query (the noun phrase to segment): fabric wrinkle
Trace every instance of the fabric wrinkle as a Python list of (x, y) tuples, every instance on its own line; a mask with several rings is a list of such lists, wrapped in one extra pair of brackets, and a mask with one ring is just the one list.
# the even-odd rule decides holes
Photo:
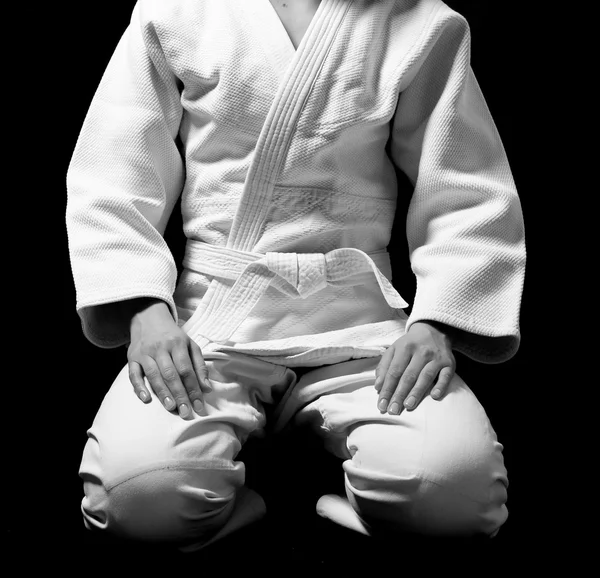
[[(521, 205), (503, 146), (470, 64), (470, 34), (466, 19), (439, 0), (395, 1), (322, 0), (296, 51), (270, 3), (229, 0), (136, 0), (130, 22), (119, 41), (91, 103), (68, 168), (66, 224), (79, 315), (85, 337), (98, 347), (119, 347), (129, 340), (128, 320), (120, 314), (120, 302), (143, 298), (163, 300), (179, 327), (202, 349), (214, 390), (204, 396), (205, 410), (188, 422), (165, 410), (155, 395), (147, 406), (135, 397), (124, 368), (112, 384), (90, 428), (79, 472), (84, 481), (83, 515), (87, 526), (139, 538), (179, 540), (188, 551), (201, 548), (265, 515), (265, 501), (245, 483), (245, 464), (236, 459), (247, 438), (265, 430), (269, 410), (275, 432), (303, 424), (316, 431), (329, 451), (341, 458), (347, 497), (323, 503), (361, 518), (356, 527), (403, 527), (427, 533), (495, 533), (506, 519), (506, 476), (500, 443), (473, 392), (456, 375), (449, 394), (439, 403), (427, 397), (415, 411), (393, 416), (377, 410), (373, 371), (384, 351), (420, 321), (448, 323), (456, 333), (454, 348), (481, 363), (498, 363), (514, 357), (521, 339), (519, 318), (526, 254)], [(388, 249), (396, 220), (405, 219), (410, 265), (417, 281), (411, 311), (394, 282)], [(179, 198), (187, 242), (181, 276), (163, 234)], [(398, 171), (412, 184), (407, 215), (398, 215)]]

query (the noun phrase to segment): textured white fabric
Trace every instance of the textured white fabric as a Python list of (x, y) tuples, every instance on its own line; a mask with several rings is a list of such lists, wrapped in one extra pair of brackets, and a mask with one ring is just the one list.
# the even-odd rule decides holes
[(375, 279), (388, 305), (394, 309), (402, 309), (408, 305), (397, 292), (378, 267), (376, 261), (389, 270), (389, 257), (387, 252), (374, 253), (370, 256), (359, 250), (350, 248), (336, 249), (325, 254), (317, 253), (288, 253), (268, 252), (264, 255), (217, 247), (189, 240), (184, 264), (191, 270), (196, 270), (223, 279), (235, 281), (219, 308), (202, 311), (198, 310), (184, 326), (189, 335), (198, 342), (201, 347), (206, 347), (212, 342), (227, 342), (270, 287), (276, 288), (279, 292), (292, 299), (305, 299), (329, 286), (356, 286), (366, 284)]
[[(164, 409), (152, 391), (152, 403), (142, 404), (132, 390), (126, 365), (108, 391), (91, 426), (79, 470), (85, 492), (81, 507), (86, 527), (125, 537), (143, 540), (181, 542), (185, 551), (197, 550), (258, 519), (267, 512), (262, 498), (245, 485), (247, 469), (238, 452), (249, 437), (266, 435), (268, 407), (274, 408), (275, 429), (307, 426), (321, 436), (328, 451), (341, 459), (347, 496), (352, 506), (319, 499), (317, 512), (358, 531), (362, 530), (355, 510), (367, 524), (362, 531), (406, 531), (433, 534), (492, 534), (505, 522), (508, 479), (501, 446), (482, 406), (457, 374), (442, 402), (426, 397), (417, 410), (396, 415), (381, 414), (376, 406), (377, 392), (373, 389), (377, 359), (359, 359), (302, 372), (301, 377), (289, 367), (274, 364), (250, 356), (217, 352), (205, 355), (213, 390), (205, 396), (204, 410), (188, 421)], [(299, 469), (311, 466), (297, 459)], [(305, 490), (301, 483), (293, 486), (300, 492)], [(295, 413), (286, 411), (295, 405)]]
[[(317, 502), (317, 513), (360, 533), (360, 520), (366, 524), (361, 528), (372, 535), (397, 531), (434, 535), (494, 534), (508, 517), (507, 501), (508, 477), (502, 453), (503, 448), (483, 408), (471, 390), (457, 373), (450, 382), (448, 391), (441, 403), (427, 396), (415, 411), (404, 411), (398, 416), (382, 415), (376, 405), (378, 394), (373, 387), (378, 359), (360, 359), (307, 371), (295, 386), (278, 418), (280, 424), (291, 406), (298, 406), (290, 426), (308, 427), (322, 439), (325, 448), (343, 461), (345, 493), (358, 520), (339, 502), (326, 498)], [(296, 405), (307, 399), (309, 404)]]
[(300, 363), (330, 363), (332, 359), (377, 355), (417, 320), (436, 320), (461, 330), (456, 348), (483, 362), (500, 362), (515, 354), (519, 343), (519, 312), (525, 265), (524, 231), (521, 208), (503, 147), (469, 64), (469, 30), (464, 18), (437, 0), (405, 1), (323, 0), (296, 51), (269, 0), (242, 2), (234, 0), (139, 0), (89, 109), (68, 170), (67, 225), (78, 309), (86, 336), (99, 346), (112, 347), (128, 342), (128, 327), (96, 316), (96, 306), (144, 296), (164, 299), (181, 325), (222, 308), (235, 281), (185, 269), (177, 281), (175, 263), (161, 235), (175, 203), (181, 194), (185, 236), (213, 246), (254, 253), (325, 253), (348, 247), (370, 254), (387, 249), (395, 214), (397, 187), (394, 164), (407, 174), (415, 186), (406, 223), (412, 268), (417, 278), (417, 292), (409, 317), (388, 305), (376, 281), (353, 287), (326, 286), (302, 299), (294, 299), (270, 286), (229, 340), (212, 348), (241, 348), (285, 363), (290, 355)]

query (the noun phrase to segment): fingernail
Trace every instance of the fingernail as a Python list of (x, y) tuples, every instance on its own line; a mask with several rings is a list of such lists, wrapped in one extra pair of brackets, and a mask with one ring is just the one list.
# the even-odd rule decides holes
[(398, 403), (397, 402), (393, 402), (390, 408), (389, 413), (392, 414), (398, 414), (400, 409), (400, 407)]
[(144, 391), (143, 390), (138, 393), (139, 398), (144, 402), (147, 402), (149, 398), (148, 394)]
[(173, 400), (169, 397), (165, 397), (164, 399), (164, 403), (165, 407), (169, 410), (171, 410), (173, 409), (175, 405)]
[(202, 412), (204, 408), (204, 406), (202, 402), (198, 400), (194, 400), (193, 404), (194, 410), (198, 413)]
[(185, 404), (181, 404), (179, 407), (179, 415), (184, 418), (189, 416), (190, 411), (187, 405)]
[(411, 408), (415, 405), (415, 401), (416, 401), (414, 396), (410, 396), (404, 403), (405, 407), (410, 408)]
[(211, 384), (208, 380), (209, 379), (205, 379), (203, 383), (205, 388), (208, 389), (209, 392), (213, 391), (213, 388)]
[(381, 399), (378, 404), (378, 409), (383, 412), (385, 412), (387, 407), (387, 403), (388, 403), (386, 399)]
[(434, 390), (433, 390), (432, 394), (431, 394), (434, 399), (438, 399), (439, 398), (441, 394), (440, 390), (436, 389)]
[(377, 377), (374, 383), (374, 387), (378, 387), (381, 383), (381, 381), (382, 381), (380, 377)]

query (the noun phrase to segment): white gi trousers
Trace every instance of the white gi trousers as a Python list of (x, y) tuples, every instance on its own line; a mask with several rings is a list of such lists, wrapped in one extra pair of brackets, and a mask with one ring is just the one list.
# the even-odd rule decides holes
[(506, 506), (508, 481), (500, 443), (481, 404), (459, 376), (455, 376), (443, 401), (425, 398), (416, 410), (395, 416), (378, 412), (377, 393), (373, 386), (378, 358), (357, 359), (310, 369), (299, 378), (292, 369), (239, 353), (209, 352), (205, 357), (214, 391), (205, 395), (205, 412), (187, 421), (166, 410), (153, 394), (152, 403), (145, 405), (135, 395), (125, 366), (110, 388), (89, 431), (79, 472), (84, 482), (83, 515), (87, 528), (104, 530), (121, 537), (177, 542), (182, 550), (196, 550), (265, 515), (265, 504), (257, 493), (245, 487), (245, 465), (235, 458), (249, 435), (260, 435), (266, 424), (265, 405), (278, 403), (274, 415), (291, 425), (308, 426), (321, 436), (327, 449), (340, 458), (348, 501), (367, 527), (437, 535), (494, 535), (509, 515)]

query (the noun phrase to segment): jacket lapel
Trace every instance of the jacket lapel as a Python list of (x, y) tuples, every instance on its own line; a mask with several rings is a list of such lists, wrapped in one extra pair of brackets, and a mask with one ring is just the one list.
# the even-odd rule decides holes
[[(296, 52), (284, 27), (268, 0), (260, 0), (256, 2), (242, 2), (243, 6), (252, 5), (247, 13), (259, 18), (263, 17), (269, 24), (267, 28), (261, 27), (260, 22), (255, 22), (257, 33), (263, 43), (281, 51), (280, 64), (281, 81), (275, 95), (258, 139), (252, 162), (248, 171), (241, 199), (228, 240), (227, 248), (251, 251), (258, 240), (268, 208), (275, 181), (294, 133), (294, 128), (308, 98), (315, 80), (330, 49), (339, 28), (353, 0), (322, 0)], [(266, 34), (261, 30), (273, 30), (273, 35)]]

